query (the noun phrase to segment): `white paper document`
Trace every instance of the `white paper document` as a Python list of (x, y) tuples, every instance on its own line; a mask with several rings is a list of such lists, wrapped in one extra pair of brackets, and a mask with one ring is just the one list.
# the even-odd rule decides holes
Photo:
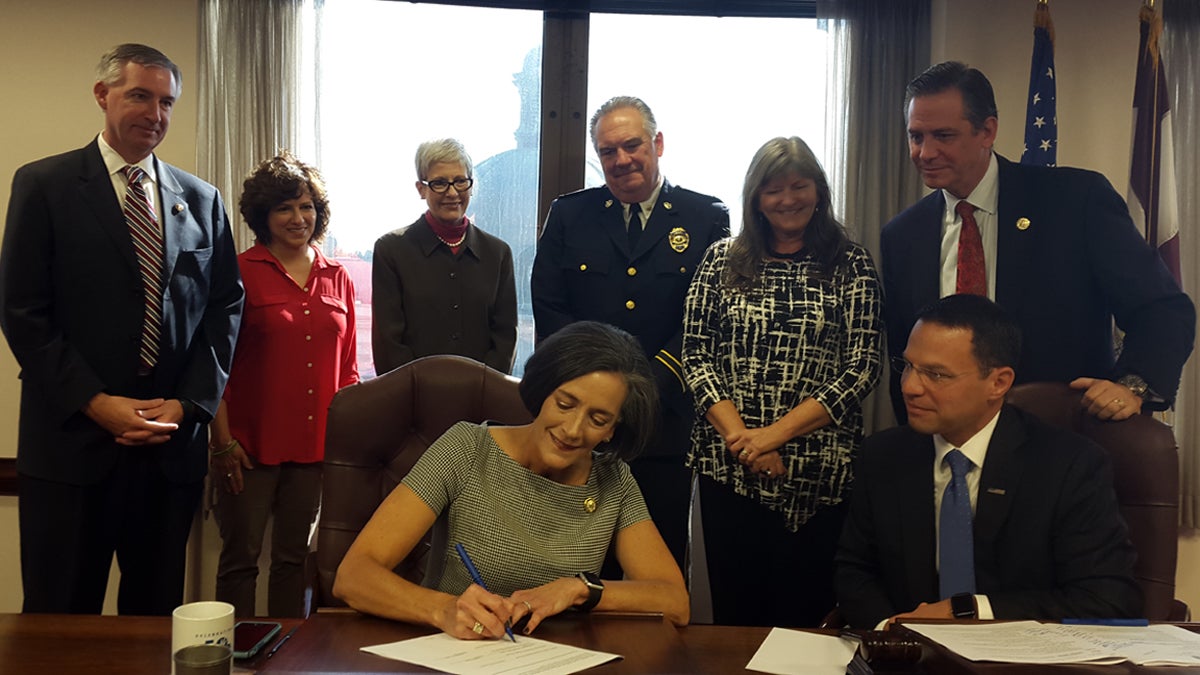
[(777, 675), (844, 675), (848, 664), (853, 657), (858, 645), (857, 640), (775, 627), (772, 629), (746, 667), (747, 669)]
[(906, 628), (922, 634), (969, 660), (1036, 664), (1075, 663), (1110, 664), (1126, 661), (1145, 666), (1200, 665), (1200, 635), (1176, 626), (1164, 624), (1138, 627), (1087, 625), (1066, 625), (1042, 623), (1034, 621), (1017, 621), (973, 624), (905, 624)]
[(508, 640), (458, 640), (445, 632), (392, 643), (362, 647), (362, 651), (458, 675), (567, 675), (624, 657), (619, 655), (589, 650), (528, 637), (519, 637), (516, 642)]

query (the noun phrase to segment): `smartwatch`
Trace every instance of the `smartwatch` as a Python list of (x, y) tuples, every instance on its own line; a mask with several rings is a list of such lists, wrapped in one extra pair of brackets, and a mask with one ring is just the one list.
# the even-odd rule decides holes
[(973, 594), (969, 593), (959, 593), (950, 597), (952, 614), (955, 619), (973, 619), (977, 617), (977, 605)]
[(580, 572), (575, 576), (584, 583), (588, 589), (589, 595), (586, 601), (575, 608), (580, 611), (590, 611), (599, 603), (605, 586), (599, 576), (593, 573), (584, 571), (586, 572)]

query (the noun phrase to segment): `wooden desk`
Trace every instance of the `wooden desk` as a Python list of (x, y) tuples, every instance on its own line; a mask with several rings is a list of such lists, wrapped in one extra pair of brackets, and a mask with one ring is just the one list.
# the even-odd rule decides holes
[[(170, 669), (170, 617), (137, 617), (37, 615), (0, 615), (0, 675), (165, 675)], [(362, 652), (362, 646), (398, 641), (436, 632), (429, 629), (351, 613), (315, 614), (307, 620), (283, 620), (283, 634), (299, 623), (301, 627), (271, 659), (262, 654), (254, 660), (235, 664), (265, 674), (426, 673), (430, 670)], [(730, 668), (699, 663), (690, 653), (677, 630), (659, 617), (610, 616), (570, 614), (554, 618), (540, 625), (535, 637), (625, 656), (594, 671), (602, 675), (661, 673), (730, 672)], [(743, 660), (733, 670), (741, 670), (747, 661)]]
[[(305, 622), (286, 645), (270, 659), (260, 659), (247, 665), (259, 667), (261, 673), (282, 674), (351, 673), (428, 673), (433, 671), (360, 651), (363, 646), (392, 642), (434, 633), (434, 629), (414, 626), (352, 613), (340, 614), (315, 614)], [(602, 674), (687, 673), (703, 672), (687, 650), (675, 628), (660, 617), (648, 617), (565, 614), (546, 621), (535, 632), (534, 637), (590, 649), (624, 655), (624, 659), (604, 665), (595, 671)]]
[[(0, 675), (167, 675), (170, 661), (170, 617), (0, 615)], [(623, 655), (624, 659), (587, 671), (599, 675), (662, 673), (742, 673), (770, 628), (693, 625), (679, 630), (657, 617), (567, 614), (547, 621), (535, 632), (538, 638)], [(314, 615), (307, 620), (283, 619), (284, 633), (299, 624), (299, 629), (272, 659), (264, 656), (236, 665), (270, 675), (323, 675), (344, 674), (425, 673), (432, 671), (359, 651), (362, 646), (391, 642), (429, 634), (434, 630), (346, 612)], [(1051, 675), (1200, 675), (1200, 668), (1140, 668), (1127, 663), (1110, 666), (1032, 666), (969, 662), (935, 645), (927, 645), (921, 662), (913, 672), (925, 675), (1026, 675), (1047, 673)], [(1200, 632), (1200, 625), (1191, 624), (1186, 627)]]

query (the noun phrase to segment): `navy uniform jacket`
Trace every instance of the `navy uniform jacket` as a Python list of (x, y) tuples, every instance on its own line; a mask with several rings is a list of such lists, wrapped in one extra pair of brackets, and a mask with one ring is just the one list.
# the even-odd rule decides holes
[[(89, 146), (28, 164), (15, 173), (0, 258), (0, 325), (21, 368), (22, 386), (17, 465), (19, 473), (78, 486), (104, 481), (117, 461), (118, 447), (110, 434), (80, 411), (96, 393), (135, 397), (145, 297), (130, 232), (95, 139)], [(222, 199), (214, 187), (155, 158), (164, 230), (162, 332), (151, 396), (189, 400), (199, 408), (196, 417), (209, 418), (216, 413), (232, 360), (244, 295), (236, 258), (236, 250)], [(208, 473), (207, 436), (202, 419), (184, 421), (165, 444), (143, 448), (145, 453), (157, 453), (163, 475), (176, 482), (196, 482)]]
[[(1132, 574), (1136, 555), (1118, 508), (1108, 454), (1085, 437), (1053, 427), (1014, 407), (1005, 406), (991, 438), (981, 474), (973, 528), (977, 593), (987, 595), (996, 619), (1057, 620), (1068, 617), (1134, 617), (1142, 615), (1142, 593)], [(919, 603), (940, 601), (936, 551), (933, 469), (934, 449), (932, 437), (903, 426), (878, 433), (867, 439), (855, 471), (856, 480), (849, 513), (835, 559), (835, 587), (841, 613), (853, 627), (871, 628), (887, 617), (915, 609)]]
[[(999, 191), (995, 301), (1011, 313), (1023, 331), (1023, 353), (1016, 370), (1018, 382), (1063, 381), (1085, 376), (1114, 379), (1131, 372), (1143, 378), (1155, 393), (1170, 402), (1174, 399), (1183, 366), (1192, 350), (1195, 328), (1195, 309), (1134, 225), (1123, 200), (1100, 173), (1078, 169), (1017, 165), (997, 155)], [(946, 200), (939, 189), (895, 217), (882, 231), (882, 263), (885, 297), (884, 311), (890, 355), (902, 355), (918, 310), (939, 298), (941, 227)], [(1126, 332), (1120, 358), (1114, 356), (1111, 324), (1114, 320)], [(892, 377), (892, 399), (899, 420), (905, 419), (898, 377)]]
[[(605, 186), (587, 189), (559, 197), (553, 203), (539, 241), (531, 279), (536, 338), (540, 341), (573, 321), (592, 320), (608, 323), (629, 332), (639, 340), (654, 369), (664, 413), (671, 412), (677, 419), (690, 421), (693, 415), (691, 399), (684, 383), (680, 356), (685, 298), (692, 278), (709, 244), (730, 235), (728, 209), (718, 199), (664, 183), (635, 251), (629, 250), (622, 205)], [(682, 454), (686, 449), (688, 429), (684, 428), (679, 448), (647, 448), (646, 455)], [(669, 429), (662, 430), (669, 437), (675, 436)]]

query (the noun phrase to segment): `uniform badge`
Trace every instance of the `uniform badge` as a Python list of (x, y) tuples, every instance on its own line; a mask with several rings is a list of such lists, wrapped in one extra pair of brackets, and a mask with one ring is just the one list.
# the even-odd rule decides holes
[(610, 208), (614, 202), (613, 201), (612, 199), (607, 199), (604, 204), (605, 208)]
[(1031, 226), (1031, 222), (1028, 218), (1022, 217), (1016, 221), (1016, 226), (1019, 231), (1026, 231)]
[(673, 207), (672, 203), (668, 201), (664, 201), (663, 205), (666, 210), (671, 210)]
[(688, 248), (690, 241), (690, 236), (684, 228), (680, 227), (676, 227), (669, 232), (668, 239), (669, 245), (676, 253), (683, 253)]

